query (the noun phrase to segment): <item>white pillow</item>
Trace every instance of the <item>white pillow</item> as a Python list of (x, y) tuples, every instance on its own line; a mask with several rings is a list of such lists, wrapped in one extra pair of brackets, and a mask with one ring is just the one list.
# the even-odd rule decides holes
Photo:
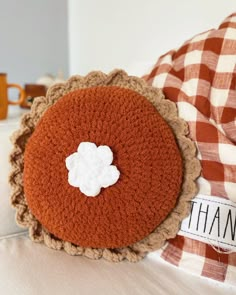
[(8, 179), (10, 170), (9, 157), (10, 152), (12, 149), (12, 145), (9, 138), (14, 131), (18, 129), (19, 121), (21, 114), (26, 112), (17, 107), (9, 107), (8, 119), (0, 121), (0, 239), (5, 236), (13, 234), (20, 232), (25, 230), (16, 225), (15, 218), (15, 210), (11, 207), (10, 202), (10, 187), (8, 183)]

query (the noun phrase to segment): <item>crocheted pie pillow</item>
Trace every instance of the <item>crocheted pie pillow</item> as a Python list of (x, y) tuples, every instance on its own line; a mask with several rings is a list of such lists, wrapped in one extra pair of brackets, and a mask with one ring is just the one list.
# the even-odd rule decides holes
[(11, 156), (12, 171), (9, 179), (13, 189), (11, 200), (17, 212), (16, 217), (18, 224), (28, 228), (32, 240), (42, 242), (54, 249), (63, 249), (71, 255), (82, 255), (96, 259), (102, 257), (112, 261), (120, 261), (125, 258), (131, 261), (137, 261), (150, 251), (161, 248), (166, 240), (174, 237), (178, 231), (180, 223), (188, 214), (190, 201), (196, 193), (195, 181), (200, 171), (200, 165), (195, 156), (195, 146), (186, 136), (188, 132), (187, 124), (178, 117), (176, 106), (173, 102), (165, 99), (159, 89), (149, 86), (141, 79), (128, 76), (124, 71), (116, 70), (108, 75), (95, 71), (84, 77), (74, 76), (66, 84), (58, 84), (49, 89), (47, 96), (35, 99), (31, 111), (22, 118), (20, 130), (13, 135), (14, 149)]

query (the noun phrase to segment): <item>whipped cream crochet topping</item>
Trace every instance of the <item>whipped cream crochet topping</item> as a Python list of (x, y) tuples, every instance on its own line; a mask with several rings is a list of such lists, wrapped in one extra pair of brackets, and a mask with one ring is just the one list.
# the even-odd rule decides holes
[(77, 152), (70, 155), (66, 158), (66, 166), (69, 171), (68, 174), (68, 181), (71, 186), (79, 188), (82, 193), (89, 197), (93, 197), (97, 196), (100, 192), (102, 188), (106, 188), (116, 183), (120, 177), (120, 173), (115, 165), (111, 165), (113, 161), (113, 154), (110, 148), (105, 145), (101, 145), (97, 147), (95, 143), (89, 142), (81, 142), (78, 147)]

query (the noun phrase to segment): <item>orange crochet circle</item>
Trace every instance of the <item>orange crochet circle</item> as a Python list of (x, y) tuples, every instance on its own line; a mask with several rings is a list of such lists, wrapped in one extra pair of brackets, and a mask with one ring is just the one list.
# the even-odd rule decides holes
[[(145, 238), (163, 221), (174, 207), (181, 189), (182, 177), (182, 159), (173, 134), (170, 128), (151, 103), (144, 97), (132, 90), (114, 86), (81, 89), (71, 92), (63, 97), (44, 114), (26, 146), (24, 162), (24, 189), (27, 202), (32, 213), (47, 230), (55, 236), (61, 239), (84, 247), (103, 248), (118, 248), (130, 245)], [(68, 171), (65, 165), (65, 158), (76, 151), (79, 144), (86, 141), (93, 142), (97, 145), (108, 145), (113, 152), (114, 158), (113, 164), (117, 166), (121, 174), (117, 183), (105, 189), (96, 197), (87, 197), (77, 188), (70, 186), (68, 182)]]

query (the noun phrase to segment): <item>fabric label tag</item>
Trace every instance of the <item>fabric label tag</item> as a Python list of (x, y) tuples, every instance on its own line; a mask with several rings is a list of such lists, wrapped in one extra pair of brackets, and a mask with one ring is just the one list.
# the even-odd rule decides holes
[(229, 200), (213, 196), (208, 196), (199, 194), (191, 201), (191, 211), (189, 216), (182, 221), (181, 228), (178, 234), (184, 236), (197, 240), (201, 241), (214, 246), (233, 251), (236, 251), (236, 203)]

